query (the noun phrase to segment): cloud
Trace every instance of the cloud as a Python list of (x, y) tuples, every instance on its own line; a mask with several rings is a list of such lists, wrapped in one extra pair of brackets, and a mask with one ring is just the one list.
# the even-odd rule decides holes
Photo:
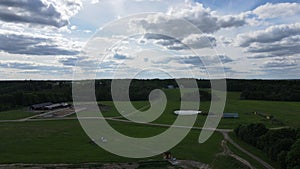
[(294, 24), (288, 24), (278, 25), (272, 26), (264, 30), (257, 31), (249, 33), (243, 34), (238, 35), (237, 40), (238, 45), (242, 47), (246, 47), (251, 45), (253, 43), (267, 43), (272, 42), (279, 41), (287, 37), (293, 36), (296, 35), (300, 35), (300, 23), (296, 23)]
[(249, 46), (246, 50), (246, 52), (255, 53), (266, 53), (263, 55), (259, 55), (262, 56), (270, 57), (283, 56), (289, 56), (293, 55), (298, 54), (300, 53), (300, 36), (291, 36), (293, 37), (288, 37), (281, 40), (281, 41), (266, 43), (254, 43)]
[(168, 49), (173, 50), (184, 50), (192, 48), (195, 49), (210, 48), (216, 46), (216, 39), (213, 35), (203, 34), (190, 34), (189, 36), (185, 37), (182, 39), (177, 39), (164, 35), (148, 33), (146, 33), (140, 41), (141, 43), (145, 43), (148, 40), (153, 40), (153, 43), (158, 44)]
[(75, 55), (79, 53), (80, 52), (65, 45), (70, 44), (70, 41), (60, 37), (53, 37), (21, 33), (15, 33), (11, 31), (6, 31), (0, 30), (0, 42), (0, 51), (2, 51), (13, 54), (17, 54), (38, 55)]
[(79, 59), (77, 58), (79, 57), (64, 57), (60, 58), (57, 60), (65, 66), (75, 66)]
[[(147, 31), (150, 31), (162, 34), (164, 34), (167, 32), (171, 32), (177, 37), (184, 37), (194, 33), (189, 31), (195, 29), (190, 27), (186, 24), (186, 20), (190, 22), (195, 25), (198, 29), (204, 33), (212, 33), (224, 28), (238, 27), (242, 26), (246, 24), (246, 19), (245, 21), (244, 15), (224, 15), (226, 16), (217, 15), (216, 12), (204, 7), (202, 4), (196, 2), (194, 3), (186, 3), (184, 8), (174, 9), (176, 8), (170, 9), (167, 13), (167, 15), (163, 14), (159, 14), (151, 15), (146, 18), (132, 20), (132, 24), (142, 28)], [(182, 28), (184, 24), (184, 29)]]
[(266, 3), (266, 4), (260, 6), (253, 10), (253, 13), (257, 15), (260, 19), (272, 18), (285, 17), (289, 16), (293, 16), (297, 14), (300, 14), (300, 4), (298, 3), (278, 3), (274, 4), (270, 3)]
[(90, 0), (91, 5), (92, 4), (96, 4), (100, 3), (100, 0)]
[(296, 23), (294, 24), (288, 24), (271, 26), (264, 30), (261, 30), (244, 34), (241, 34), (237, 36), (236, 42), (240, 47), (244, 47), (246, 52), (254, 54), (253, 56), (249, 56), (249, 58), (263, 58), (283, 56), (292, 56), (300, 53), (300, 23)]
[(186, 64), (194, 65), (195, 66), (200, 67), (216, 65), (220, 63), (224, 64), (229, 63), (235, 61), (229, 57), (225, 55), (219, 55), (217, 56), (191, 56), (179, 57), (178, 60), (179, 62), (183, 62), (182, 61)]
[(0, 0), (0, 20), (6, 22), (21, 23), (25, 23), (33, 25), (42, 25), (53, 26), (59, 28), (68, 25), (70, 17), (74, 16), (81, 8), (82, 4), (80, 0), (66, 0), (62, 1), (46, 0)]
[(0, 61), (0, 67), (3, 68), (8, 69), (13, 69), (29, 71), (34, 72), (32, 71), (39, 72), (49, 72), (49, 73), (53, 72), (57, 72), (66, 73), (66, 72), (70, 73), (71, 71), (69, 68), (61, 66), (55, 65), (40, 64), (32, 62), (16, 61)]
[(122, 54), (116, 53), (113, 55), (114, 60), (115, 59), (120, 59), (120, 60), (128, 58), (128, 56)]
[(191, 48), (198, 49), (210, 47), (212, 47), (216, 46), (216, 38), (211, 35), (207, 35), (203, 34), (202, 35), (198, 34), (191, 34), (182, 40), (182, 44), (183, 43), (189, 47)]
[(297, 66), (296, 60), (283, 58), (276, 58), (276, 59), (268, 61), (265, 62), (263, 66), (265, 68), (276, 68), (280, 69), (293, 67)]

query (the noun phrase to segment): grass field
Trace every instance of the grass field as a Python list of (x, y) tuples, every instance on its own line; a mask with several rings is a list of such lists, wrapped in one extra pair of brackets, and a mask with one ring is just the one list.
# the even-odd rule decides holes
[[(94, 162), (127, 162), (141, 160), (146, 160), (144, 159), (130, 159), (117, 156), (107, 152), (90, 142), (90, 139), (86, 136), (77, 120), (63, 120), (61, 121), (24, 122), (20, 123), (0, 123), (0, 150), (1, 154), (0, 159), (0, 163), (71, 163)], [(207, 163), (211, 163), (214, 159), (214, 155), (220, 151), (220, 143), (222, 136), (218, 133), (214, 134), (206, 143), (200, 144), (196, 141), (199, 135), (199, 131), (192, 131), (181, 143), (171, 150), (172, 154), (179, 159), (187, 159), (199, 161)], [(114, 123), (113, 126), (119, 128), (122, 133), (134, 136), (148, 136), (163, 131), (165, 128), (158, 127), (140, 126), (142, 125)], [(161, 160), (162, 156), (160, 155), (152, 158)]]
[[(300, 127), (299, 120), (300, 122), (300, 103), (296, 102), (261, 101), (247, 100), (240, 100), (239, 98), (240, 92), (228, 92), (226, 104), (224, 112), (230, 113), (235, 112), (239, 113), (239, 119), (222, 119), (218, 127), (219, 128), (227, 128), (232, 129), (236, 127), (240, 124), (259, 123), (264, 123), (268, 127), (272, 127), (289, 126), (297, 128)], [(157, 119), (153, 122), (155, 123), (172, 124), (175, 120), (177, 116), (172, 113), (176, 110), (180, 109), (179, 92), (175, 89), (164, 90), (168, 97), (168, 103), (166, 108), (163, 114)], [(109, 112), (105, 112), (103, 115), (107, 117), (120, 116), (120, 115), (113, 106), (113, 102), (100, 102), (113, 107)], [(272, 115), (282, 123), (276, 123), (272, 121), (258, 115), (254, 115), (253, 112), (259, 112)], [(204, 101), (200, 103), (200, 109), (204, 112), (209, 112), (210, 102)], [(198, 127), (202, 127), (207, 117), (199, 115), (195, 124)], [(138, 102), (131, 102), (138, 108), (139, 108), (150, 104), (146, 101), (142, 101)]]
[(27, 111), (28, 110), (22, 109), (18, 109), (20, 110), (16, 110), (4, 111), (0, 112), (0, 120), (13, 120), (20, 119), (28, 117), (35, 115), (35, 113)]
[[(107, 152), (92, 143), (82, 129), (77, 120), (61, 120), (57, 121), (44, 121), (28, 122), (6, 123), (0, 123), (0, 163), (70, 163), (99, 162), (103, 163), (110, 162), (130, 162), (150, 159), (132, 159), (120, 157)], [(275, 127), (288, 125), (292, 127), (300, 127), (300, 104), (295, 102), (277, 102), (265, 101), (239, 100), (239, 92), (228, 92), (226, 106), (224, 112), (235, 112), (239, 113), (240, 119), (222, 119), (218, 128), (228, 128), (232, 129), (241, 124), (256, 123), (261, 122), (265, 124), (269, 127)], [(171, 150), (172, 154), (179, 159), (183, 159), (199, 161), (213, 165), (217, 168), (224, 168), (231, 167), (244, 168), (238, 162), (231, 158), (222, 158), (218, 157), (217, 160), (215, 155), (222, 151), (220, 143), (223, 138), (222, 134), (216, 133), (204, 144), (198, 144), (199, 130), (192, 130), (186, 138), (178, 145)], [(136, 137), (149, 137), (163, 132), (167, 128), (125, 123), (110, 121), (109, 123), (117, 130), (126, 135)], [(165, 92), (168, 98), (168, 103), (164, 113), (153, 123), (172, 124), (177, 117), (172, 111), (180, 109), (179, 93), (177, 89), (167, 89)], [(0, 120), (11, 120), (20, 119), (34, 115), (33, 113), (23, 110), (0, 112)], [(247, 150), (261, 158), (267, 162), (278, 168), (278, 164), (272, 162), (261, 152), (255, 148), (250, 146), (231, 135), (234, 140)], [(104, 117), (116, 117), (120, 116), (112, 101), (99, 102), (105, 105), (110, 106), (109, 110), (103, 112)], [(261, 168), (261, 165), (229, 144), (230, 149), (253, 164), (256, 168)], [(276, 119), (282, 122), (282, 124), (275, 123), (260, 116), (252, 114), (255, 111), (273, 115)], [(131, 102), (137, 109), (146, 110), (150, 107), (148, 101)], [(200, 104), (200, 111), (208, 112), (210, 106), (210, 102), (205, 101)], [(206, 116), (199, 115), (195, 124), (199, 127), (203, 126)], [(154, 160), (161, 160), (162, 156), (158, 156), (150, 158)], [(220, 165), (224, 162), (230, 166), (224, 165)], [(124, 117), (119, 118), (124, 119)]]
[(211, 165), (214, 169), (225, 169), (223, 168), (232, 169), (251, 169), (247, 166), (246, 166), (240, 162), (229, 156), (217, 156)]

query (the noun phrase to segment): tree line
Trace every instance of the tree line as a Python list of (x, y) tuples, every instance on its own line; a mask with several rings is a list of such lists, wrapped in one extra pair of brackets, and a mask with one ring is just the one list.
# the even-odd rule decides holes
[[(0, 111), (2, 111), (22, 107), (27, 106), (44, 102), (72, 102), (72, 81), (33, 81), (30, 80), (26, 81), (0, 81)], [(175, 80), (172, 79), (168, 80), (152, 79), (154, 80), (133, 80), (130, 84), (129, 96), (132, 101), (148, 100), (149, 95), (152, 90), (157, 89), (168, 88), (171, 84), (174, 88), (178, 87)], [(102, 80), (96, 80), (94, 84), (95, 86), (95, 93), (97, 101), (112, 101), (111, 90), (111, 84), (112, 80), (108, 79)], [(125, 80), (117, 80), (117, 83), (124, 83)], [(79, 81), (82, 82), (83, 88), (86, 83), (85, 81)], [(120, 91), (123, 92), (123, 90)], [(126, 95), (126, 93), (123, 94)]]
[[(0, 81), (0, 111), (43, 102), (67, 102), (72, 101), (72, 81), (36, 81), (26, 80), (28, 81)], [(236, 91), (241, 92), (240, 99), (266, 100), (298, 101), (300, 101), (300, 80), (239, 80), (227, 79), (227, 87), (228, 91)], [(178, 85), (174, 79), (153, 79), (151, 80), (133, 80), (130, 85), (130, 99), (133, 101), (144, 100), (148, 100), (150, 92), (154, 89), (159, 89), (171, 87), (172, 88), (178, 88)], [(95, 80), (95, 94), (98, 101), (112, 101), (111, 92), (111, 79)], [(202, 89), (211, 87), (210, 81), (203, 79), (196, 79), (198, 87)], [(202, 101), (209, 101), (211, 97), (209, 93), (203, 90), (199, 93)], [(118, 80), (118, 83), (123, 83), (123, 80)]]
[(260, 123), (256, 123), (258, 124), (239, 125), (234, 131), (237, 137), (242, 140), (250, 144), (266, 153), (271, 160), (279, 162), (282, 169), (300, 169), (300, 133), (299, 129), (286, 128), (274, 130), (267, 129), (265, 125)]

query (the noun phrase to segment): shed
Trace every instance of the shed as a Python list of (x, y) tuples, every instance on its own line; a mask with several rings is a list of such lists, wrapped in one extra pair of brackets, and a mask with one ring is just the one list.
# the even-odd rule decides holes
[(223, 113), (223, 118), (239, 118), (239, 114), (237, 113)]

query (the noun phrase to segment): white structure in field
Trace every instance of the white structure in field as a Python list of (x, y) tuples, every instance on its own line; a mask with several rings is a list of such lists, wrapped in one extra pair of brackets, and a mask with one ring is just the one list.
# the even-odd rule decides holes
[(180, 115), (191, 115), (200, 114), (201, 112), (202, 111), (190, 110), (177, 110), (173, 112), (175, 113), (173, 114)]

